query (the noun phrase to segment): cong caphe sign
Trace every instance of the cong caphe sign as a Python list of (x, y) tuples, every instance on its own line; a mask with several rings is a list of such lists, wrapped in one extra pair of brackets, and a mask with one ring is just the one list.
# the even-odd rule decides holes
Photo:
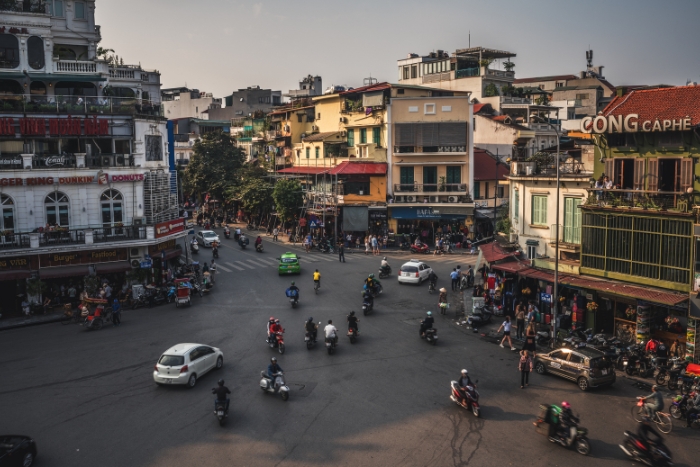
[(586, 117), (581, 120), (581, 132), (601, 134), (608, 133), (627, 133), (648, 132), (681, 131), (691, 130), (693, 127), (691, 117), (686, 117), (682, 119), (669, 119), (639, 120), (639, 114), (629, 114), (627, 115), (615, 115), (590, 117)]

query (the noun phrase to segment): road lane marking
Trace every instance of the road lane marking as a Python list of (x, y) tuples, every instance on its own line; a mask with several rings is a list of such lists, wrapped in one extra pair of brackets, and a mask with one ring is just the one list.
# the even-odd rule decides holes
[(275, 266), (277, 266), (277, 263), (273, 262), (273, 261), (260, 258), (255, 260), (258, 261), (259, 261), (264, 263), (268, 265)]
[[(251, 269), (255, 269), (254, 267), (247, 264), (241, 261), (236, 261), (236, 263), (241, 265), (247, 268)], [(229, 263), (228, 263), (226, 264), (231, 264)]]
[(269, 265), (261, 263), (259, 263), (254, 260), (245, 260), (248, 262), (253, 264), (254, 265), (264, 267), (269, 267)]
[(224, 267), (218, 264), (216, 265), (217, 269), (220, 269), (226, 272), (232, 272), (231, 270)]
[(229, 262), (226, 262), (225, 264), (236, 269), (240, 271), (244, 271), (245, 269), (235, 265)]
[(319, 259), (327, 262), (330, 261), (335, 261), (332, 259), (328, 258), (324, 256), (317, 256), (318, 259), (319, 257)]

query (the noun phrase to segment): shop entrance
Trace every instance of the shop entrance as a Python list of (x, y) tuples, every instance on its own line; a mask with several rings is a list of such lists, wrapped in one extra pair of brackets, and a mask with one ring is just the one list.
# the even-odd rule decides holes
[(0, 296), (3, 297), (3, 302), (0, 308), (0, 313), (7, 316), (21, 314), (21, 306), (20, 308), (21, 301), (18, 301), (18, 284), (16, 280), (0, 281)]

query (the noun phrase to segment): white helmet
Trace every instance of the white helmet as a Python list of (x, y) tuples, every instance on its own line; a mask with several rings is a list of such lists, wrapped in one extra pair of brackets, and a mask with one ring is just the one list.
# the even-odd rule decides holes
[(468, 373), (467, 369), (462, 369), (461, 372), (463, 375), (467, 375)]

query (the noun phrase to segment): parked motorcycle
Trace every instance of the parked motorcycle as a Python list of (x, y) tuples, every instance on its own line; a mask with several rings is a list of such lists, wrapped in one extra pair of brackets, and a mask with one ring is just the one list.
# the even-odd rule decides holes
[(283, 373), (279, 372), (274, 375), (274, 380), (268, 376), (266, 371), (261, 371), (260, 387), (265, 392), (275, 394), (279, 394), (283, 401), (288, 401), (290, 389), (285, 383)]
[(410, 246), (410, 249), (411, 253), (422, 254), (428, 254), (430, 253), (430, 249), (427, 244), (422, 244), (418, 246), (414, 244)]
[(624, 357), (623, 358), (622, 362), (624, 370), (629, 376), (638, 375), (644, 378), (651, 376), (653, 373), (653, 367), (651, 367), (649, 359), (643, 352), (640, 347), (635, 346), (635, 348), (630, 348), (630, 354)]
[(548, 347), (549, 346), (551, 342), (551, 338), (550, 333), (549, 331), (537, 331), (536, 334), (536, 341), (537, 345)]
[[(480, 417), (480, 407), (478, 402), (479, 398), (479, 394), (476, 389), (476, 385), (467, 386), (465, 391), (461, 391), (457, 381), (451, 381), (451, 392), (450, 399), (461, 407), (472, 412), (476, 417)], [(479, 383), (477, 379), (475, 383)]]
[(639, 437), (635, 434), (629, 431), (625, 431), (625, 441), (619, 446), (628, 457), (633, 461), (648, 465), (662, 467), (673, 465), (670, 451), (662, 444), (658, 444), (654, 446), (649, 446)]
[(382, 279), (389, 277), (391, 274), (392, 270), (390, 266), (385, 266), (387, 267), (380, 267), (379, 272), (379, 278)]
[(700, 378), (685, 374), (678, 377), (677, 382), (677, 387), (683, 395), (692, 393), (691, 392), (700, 390)]
[(656, 375), (655, 380), (658, 385), (668, 385), (669, 390), (675, 390), (678, 386), (678, 378), (681, 373), (687, 366), (690, 362), (680, 360), (679, 358), (674, 358), (670, 360), (671, 366), (662, 366), (658, 367), (659, 371)]
[(171, 303), (175, 300), (177, 295), (177, 291), (176, 287), (172, 286), (169, 286), (168, 289), (167, 293), (166, 298), (167, 303)]
[(467, 319), (468, 324), (473, 328), (477, 328), (484, 324), (490, 323), (492, 315), (492, 309), (489, 307), (479, 307), (474, 309), (471, 315)]
[(148, 305), (148, 300), (145, 294), (140, 294), (137, 298), (133, 299), (131, 305), (132, 310), (134, 310), (140, 307), (144, 307)]
[(277, 332), (272, 334), (267, 340), (268, 345), (273, 349), (277, 348), (280, 354), (284, 354), (285, 350), (285, 346), (283, 336), (284, 329), (282, 332)]

